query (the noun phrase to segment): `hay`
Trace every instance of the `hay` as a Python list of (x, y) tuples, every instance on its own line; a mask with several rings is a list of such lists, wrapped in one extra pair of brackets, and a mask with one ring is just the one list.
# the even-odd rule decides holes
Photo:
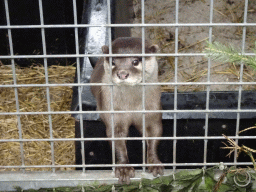
[[(19, 139), (19, 135), (20, 133), (23, 139), (37, 139), (50, 138), (49, 122), (48, 115), (20, 115), (21, 129), (23, 130), (19, 133), (18, 126), (18, 120), (17, 116), (8, 116), (0, 116), (0, 139)], [(47, 92), (45, 87), (25, 87), (17, 89), (18, 93), (19, 108), (21, 112), (42, 111), (47, 111)], [(25, 165), (52, 165), (51, 142), (37, 142), (23, 142), (23, 146)], [(62, 87), (53, 87), (49, 89), (50, 101), (50, 106), (52, 111), (69, 111), (70, 109), (72, 96), (72, 88), (64, 86)], [(75, 126), (74, 128), (75, 120), (68, 114), (63, 115), (52, 115), (53, 138), (75, 138)], [(16, 65), (16, 76), (18, 84), (45, 84), (44, 66), (33, 66), (29, 68), (21, 68)], [(2, 166), (21, 165), (21, 154), (20, 150), (21, 146), (19, 142), (2, 142), (0, 145), (0, 165)], [(54, 156), (56, 165), (74, 164), (75, 151), (74, 146), (74, 142), (54, 142)], [(53, 65), (48, 68), (49, 83), (74, 83), (75, 67), (71, 66), (57, 66)], [(15, 92), (14, 88), (1, 88), (0, 95), (0, 112), (16, 112), (16, 107)], [(11, 66), (0, 65), (0, 84), (13, 84), (13, 79)], [(51, 170), (48, 168), (29, 168), (25, 170)], [(19, 170), (17, 169), (3, 169), (0, 171), (15, 170)], [(67, 170), (70, 168), (63, 168), (63, 170)]]

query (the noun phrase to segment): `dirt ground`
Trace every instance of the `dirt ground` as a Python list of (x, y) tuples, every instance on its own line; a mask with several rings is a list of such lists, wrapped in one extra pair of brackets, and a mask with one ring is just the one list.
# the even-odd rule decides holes
[[(206, 42), (209, 37), (209, 27), (202, 27), (194, 26), (192, 27), (179, 27), (178, 32), (178, 42), (179, 53), (200, 53), (205, 50)], [(207, 81), (208, 65), (208, 59), (204, 57), (179, 57), (178, 62), (178, 82), (203, 82)], [(179, 23), (210, 23), (210, 0), (179, 0)], [(214, 0), (213, 9), (213, 23), (240, 23), (244, 22), (244, 0)], [(164, 1), (154, 0), (145, 0), (145, 23), (175, 23), (175, 0)], [(175, 39), (175, 27), (148, 27), (145, 31), (146, 38), (159, 45), (161, 49), (160, 53), (174, 53)], [(212, 62), (210, 73), (210, 81), (231, 82), (235, 82), (240, 81), (240, 66), (229, 63)], [(220, 26), (216, 27), (212, 27), (212, 40), (227, 44), (231, 44), (239, 49), (242, 47), (242, 41), (243, 27), (233, 27)], [(158, 57), (159, 65), (160, 81), (174, 81), (174, 57)], [(252, 53), (251, 48), (254, 48), (256, 26), (246, 28), (245, 52)], [(247, 23), (256, 23), (256, 0), (249, 0), (247, 19)], [(254, 82), (256, 78), (255, 71), (245, 66), (243, 72), (243, 81), (247, 81)], [(141, 8), (140, 1), (134, 0), (134, 13), (135, 17), (133, 23), (141, 23)], [(211, 90), (220, 91), (237, 90), (239, 86), (227, 85), (215, 85), (210, 87)], [(200, 86), (179, 86), (178, 91), (204, 91), (207, 87), (199, 85)], [(132, 36), (137, 37), (141, 37), (141, 29), (138, 27), (132, 29)], [(173, 91), (174, 87), (168, 86), (162, 88), (165, 91)], [(243, 86), (243, 89), (256, 89), (252, 86)]]

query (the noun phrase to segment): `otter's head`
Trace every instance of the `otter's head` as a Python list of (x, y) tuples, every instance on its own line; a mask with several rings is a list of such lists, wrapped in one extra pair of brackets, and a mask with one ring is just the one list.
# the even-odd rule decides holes
[[(142, 82), (142, 57), (130, 56), (132, 57), (112, 57), (112, 79), (114, 84), (121, 85), (135, 85)], [(142, 54), (142, 42), (141, 38), (125, 37), (127, 38), (119, 38), (112, 42), (112, 54)], [(145, 57), (145, 82), (150, 80), (157, 81), (158, 68), (156, 58), (154, 57)], [(155, 53), (159, 50), (157, 45), (150, 45), (146, 40), (145, 45), (145, 53)], [(110, 65), (109, 61), (110, 61), (109, 57), (104, 57), (104, 65), (105, 73), (110, 74)], [(105, 45), (101, 48), (104, 54), (109, 54), (109, 47)]]

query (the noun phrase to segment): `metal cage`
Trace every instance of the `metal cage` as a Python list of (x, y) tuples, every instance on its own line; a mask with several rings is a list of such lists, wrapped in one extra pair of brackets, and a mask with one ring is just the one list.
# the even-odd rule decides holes
[[(6, 166), (0, 165), (0, 169), (15, 168), (21, 170), (12, 172), (0, 171), (0, 190), (15, 190), (14, 186), (19, 186), (23, 189), (50, 187), (83, 185), (95, 182), (116, 182), (112, 169), (121, 165), (115, 163), (115, 150), (107, 149), (112, 161), (93, 163), (87, 163), (85, 150), (87, 142), (101, 141), (107, 143), (110, 139), (114, 145), (116, 140), (122, 140), (135, 141), (141, 144), (141, 162), (134, 161), (131, 166), (137, 167), (135, 180), (142, 178), (152, 178), (152, 176), (146, 173), (146, 148), (145, 141), (151, 139), (145, 136), (145, 125), (142, 137), (136, 135), (126, 138), (106, 138), (104, 134), (104, 127), (98, 120), (99, 111), (95, 111), (96, 103), (90, 92), (90, 75), (97, 58), (105, 56), (100, 51), (101, 46), (105, 44), (111, 46), (112, 39), (118, 36), (118, 32), (111, 28), (121, 28), (124, 35), (131, 35), (124, 28), (136, 27), (141, 28), (143, 47), (145, 47), (145, 28), (150, 27), (175, 27), (175, 49), (174, 53), (139, 54), (139, 56), (163, 56), (174, 57), (175, 75), (174, 82), (140, 83), (143, 87), (149, 85), (171, 85), (175, 88), (173, 93), (162, 93), (163, 111), (148, 111), (144, 109), (135, 113), (144, 113), (159, 112), (163, 113), (163, 122), (165, 129), (171, 131), (159, 139), (163, 141), (161, 147), (169, 151), (170, 156), (161, 164), (166, 167), (165, 174), (171, 174), (177, 170), (184, 168), (203, 168), (220, 164), (214, 160), (208, 163), (209, 154), (214, 157), (214, 151), (219, 150), (215, 145), (215, 141), (222, 142), (225, 138), (221, 135), (221, 130), (217, 129), (218, 134), (213, 133), (215, 128), (227, 124), (223, 119), (228, 119), (235, 128), (230, 134), (230, 138), (235, 139), (236, 142), (243, 141), (255, 142), (256, 135), (239, 136), (238, 132), (243, 128), (255, 123), (256, 115), (256, 96), (254, 91), (244, 91), (242, 87), (246, 85), (256, 85), (256, 82), (243, 82), (243, 64), (240, 66), (240, 82), (212, 82), (210, 77), (211, 65), (212, 60), (208, 59), (207, 82), (178, 82), (178, 57), (187, 57), (204, 56), (204, 53), (178, 53), (179, 27), (209, 27), (209, 42), (212, 42), (212, 27), (243, 27), (241, 48), (243, 54), (253, 56), (255, 53), (245, 53), (245, 47), (246, 31), (247, 27), (256, 27), (256, 23), (247, 23), (248, 5), (248, 0), (244, 0), (244, 20), (240, 23), (213, 23), (214, 0), (210, 0), (209, 23), (179, 23), (179, 0), (176, 0), (175, 23), (145, 23), (145, 0), (141, 0), (141, 23), (135, 24), (118, 22), (114, 21), (115, 13), (115, 1), (109, 0), (98, 1), (94, 0), (86, 1), (84, 9), (86, 13), (81, 24), (78, 23), (77, 14), (77, 0), (72, 1), (72, 8), (74, 20), (72, 24), (45, 24), (42, 0), (38, 0), (40, 24), (30, 25), (12, 25), (10, 21), (9, 8), (9, 0), (3, 0), (6, 23), (0, 26), (0, 30), (6, 30), (8, 35), (9, 54), (1, 55), (0, 59), (9, 60), (12, 68), (14, 82), (10, 85), (0, 85), (0, 88), (13, 88), (15, 92), (16, 106), (16, 112), (1, 111), (0, 116), (17, 116), (17, 125), (19, 132), (19, 139), (0, 139), (0, 143), (13, 142), (20, 142), (21, 165)], [(15, 55), (13, 49), (12, 29), (37, 29), (41, 30), (42, 47), (43, 53), (39, 55)], [(74, 29), (75, 49), (75, 54), (47, 54), (46, 47), (45, 30), (50, 28), (66, 29), (70, 28)], [(15, 59), (25, 59), (43, 59), (45, 71), (45, 84), (18, 84), (16, 79), (15, 66)], [(49, 58), (76, 58), (76, 65), (77, 71), (74, 83), (60, 84), (51, 84), (48, 80), (48, 62)], [(20, 112), (18, 97), (18, 89), (24, 87), (46, 87), (48, 111), (44, 112)], [(48, 115), (50, 132), (50, 137), (46, 139), (26, 139), (22, 137), (22, 127), (20, 117), (26, 115), (39, 115)], [(51, 153), (52, 161), (50, 165), (26, 165), (25, 161), (23, 143), (46, 141), (51, 143)], [(50, 88), (58, 86), (72, 86), (74, 91), (72, 110), (68, 111), (52, 111), (50, 104)], [(70, 114), (76, 118), (76, 138), (53, 138), (52, 116), (56, 114)], [(71, 141), (76, 142), (77, 152), (77, 164), (71, 165), (55, 165), (54, 146), (55, 141)], [(181, 142), (185, 145), (189, 145), (189, 141), (196, 142), (195, 151), (200, 148), (202, 154), (200, 161), (188, 162), (180, 159), (185, 158), (180, 151), (186, 148), (177, 148), (177, 143)], [(192, 119), (198, 122), (191, 127), (196, 131), (200, 124), (201, 136), (193, 135), (193, 130), (181, 135), (177, 126), (179, 119), (187, 120)], [(206, 92), (194, 93), (179, 93), (177, 88), (182, 85), (203, 85), (207, 87)], [(211, 91), (210, 85), (235, 85), (239, 87), (238, 91), (224, 93)], [(253, 165), (249, 161), (240, 162), (235, 157), (230, 161), (223, 163), (227, 165)], [(94, 137), (86, 137), (86, 129), (92, 129), (96, 127), (100, 134)], [(25, 168), (51, 168), (52, 172), (38, 172), (26, 171)], [(74, 171), (56, 171), (55, 169), (66, 167), (83, 169)], [(100, 111), (100, 113), (134, 113), (134, 111)], [(131, 55), (117, 55), (110, 53), (110, 57), (115, 56), (122, 57)], [(110, 170), (85, 170), (88, 169), (100, 169), (102, 168)], [(188, 124), (181, 121), (183, 128)], [(223, 98), (223, 94), (229, 98)], [(114, 86), (108, 84), (103, 86)]]

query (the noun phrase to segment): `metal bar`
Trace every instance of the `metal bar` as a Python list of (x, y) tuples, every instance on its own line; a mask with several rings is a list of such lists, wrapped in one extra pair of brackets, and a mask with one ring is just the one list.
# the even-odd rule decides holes
[[(246, 27), (243, 27), (242, 42), (242, 48), (241, 50), (243, 54), (245, 50), (246, 29)], [(237, 108), (238, 110), (241, 109), (241, 105), (242, 89), (242, 85), (239, 86), (238, 95), (238, 106)], [(248, 22), (247, 21), (248, 2), (248, 0), (245, 0), (244, 15), (244, 23)], [(237, 137), (239, 133), (240, 121), (240, 113), (237, 113), (236, 131), (236, 135)], [(239, 82), (243, 82), (243, 71), (244, 65), (245, 64), (241, 63), (240, 68), (240, 77)], [(237, 161), (237, 148), (234, 152), (234, 163), (238, 162)], [(238, 145), (238, 141), (236, 138), (236, 142)]]
[[(256, 82), (167, 82), (169, 83), (164, 82), (161, 82), (157, 83), (140, 83), (137, 85), (142, 85), (140, 86), (147, 85), (174, 85), (172, 86), (179, 85), (256, 85)], [(0, 88), (13, 88), (30, 87), (48, 87), (67, 86), (69, 87), (74, 86), (108, 86), (112, 84), (104, 83), (67, 83), (65, 84), (47, 84), (49, 85), (43, 84), (16, 84), (4, 85), (0, 85)]]
[(228, 113), (255, 113), (256, 111), (256, 109), (218, 109), (204, 110), (200, 110), (194, 109), (196, 110), (149, 110), (143, 111), (145, 110), (129, 111), (60, 111), (36, 112), (4, 112), (0, 113), (0, 115), (35, 115), (40, 114), (45, 115), (52, 114), (50, 115), (57, 114), (80, 114), (107, 113), (219, 113), (223, 112)]
[[(179, 16), (178, 18), (179, 12), (179, 0), (176, 0), (175, 9), (175, 23), (178, 24), (179, 22)], [(178, 42), (179, 44), (178, 37), (178, 26), (176, 26), (175, 29), (175, 54), (178, 54)], [(173, 130), (173, 137), (176, 137), (177, 131), (177, 114), (175, 113), (174, 112)], [(174, 72), (175, 78), (174, 82), (177, 83), (178, 81), (177, 75), (178, 73), (178, 58), (176, 55), (175, 60), (175, 70)], [(177, 144), (177, 140), (173, 140), (173, 162), (175, 165), (176, 161), (176, 154)], [(174, 90), (174, 110), (177, 110), (177, 95), (178, 89), (177, 85), (175, 85)], [(173, 170), (174, 171), (175, 171), (176, 167), (174, 165)]]
[[(108, 31), (109, 49), (109, 54), (112, 54), (112, 28), (110, 27), (108, 27)], [(113, 96), (114, 88), (113, 83), (113, 79), (111, 78), (111, 86), (110, 84), (111, 94), (110, 98), (111, 106), (111, 111), (114, 111)], [(115, 134), (114, 117), (114, 113), (115, 112), (111, 113), (111, 131), (112, 137), (110, 138), (114, 139), (115, 138)], [(108, 20), (108, 24), (111, 24), (111, 1), (109, 0), (107, 2)], [(112, 140), (112, 164), (115, 165), (116, 163), (115, 156), (116, 158), (115, 151), (115, 142), (116, 141)], [(110, 65), (110, 77), (113, 77), (112, 76), (112, 58), (110, 55), (109, 59)], [(113, 175), (115, 172), (115, 167), (112, 167)]]
[[(23, 166), (20, 166), (24, 174), (26, 169), (22, 169), (22, 167), (26, 166), (25, 165), (24, 150), (22, 140), (22, 134), (21, 121), (20, 116), (21, 115), (17, 114), (17, 119), (18, 129), (20, 142), (20, 146), (21, 164)], [(10, 51), (10, 55), (12, 56), (14, 55), (13, 48), (12, 36), (11, 29), (8, 29), (8, 36)], [(14, 59), (11, 59), (12, 72), (13, 80), (13, 84), (16, 85), (17, 83), (15, 67)], [(19, 105), (18, 91), (17, 87), (14, 87), (15, 100), (16, 104), (16, 110), (18, 114), (20, 112)], [(8, 2), (9, 1), (5, 0), (5, 6), (6, 18), (7, 26), (10, 26), (10, 18), (9, 13)]]
[[(220, 139), (224, 139), (225, 141), (225, 137), (221, 136), (192, 136), (194, 137), (188, 136), (190, 137), (149, 137), (145, 138), (141, 137), (129, 137), (109, 138), (68, 138), (64, 138), (44, 139), (4, 139), (0, 140), (0, 144), (2, 142), (42, 142), (61, 141), (106, 141), (129, 140), (201, 140), (205, 139), (209, 140)], [(227, 136), (231, 139), (256, 139), (256, 136)]]
[[(43, 55), (45, 55), (47, 54), (46, 47), (45, 33), (45, 29), (43, 28), (41, 28), (42, 43), (43, 47)], [(44, 58), (44, 62), (45, 76), (45, 85), (49, 85), (48, 76), (48, 67), (47, 58)], [(40, 21), (41, 25), (44, 25), (43, 9), (42, 4), (42, 0), (38, 0), (39, 5)], [(47, 86), (46, 87), (46, 92), (47, 104), (47, 108), (48, 112), (51, 112), (50, 99), (49, 87)], [(49, 127), (50, 137), (52, 140), (53, 138), (52, 120), (51, 114), (48, 114)], [(54, 148), (54, 141), (51, 141), (51, 155), (52, 165), (55, 165)], [(55, 168), (53, 168), (52, 171), (55, 172)]]
[[(207, 85), (206, 98), (206, 110), (209, 110), (210, 90), (210, 85)], [(211, 80), (211, 76), (210, 78), (211, 72), (211, 62), (210, 58), (208, 58), (208, 62), (207, 77), (207, 82), (210, 82)], [(207, 112), (205, 115), (205, 136), (209, 135), (208, 134), (209, 115)], [(207, 161), (207, 147), (208, 141), (206, 138), (204, 141), (204, 163), (208, 162)], [(213, 19), (213, 0), (211, 0), (210, 5), (210, 21), (208, 22), (212, 23)], [(209, 27), (209, 41), (211, 44), (212, 40), (212, 27)], [(204, 168), (206, 168), (205, 166)]]
[[(20, 59), (24, 58), (28, 59), (33, 58), (67, 58), (86, 57), (104, 57), (107, 55), (101, 54), (70, 54), (66, 55), (62, 54), (57, 54), (59, 55), (14, 55), (0, 56), (0, 59)], [(189, 56), (187, 57), (198, 56), (206, 56), (206, 54), (204, 53), (156, 53), (152, 54), (146, 53), (148, 54), (110, 54), (107, 56), (112, 57), (149, 57), (153, 56), (162, 57), (182, 57)], [(249, 56), (255, 56), (256, 54), (254, 53), (246, 53), (242, 55)]]
[[(142, 155), (143, 159), (142, 160), (144, 166), (143, 167), (143, 172), (147, 171), (146, 170), (145, 163), (146, 165), (146, 145), (145, 140), (142, 140)], [(144, 0), (141, 0), (141, 23), (144, 24), (145, 22), (145, 4)], [(143, 27), (141, 28), (142, 32), (142, 54), (145, 54), (145, 27)], [(142, 113), (142, 123), (143, 127), (142, 128), (142, 136), (144, 139), (146, 135), (145, 120), (145, 113)], [(145, 57), (142, 57), (142, 82), (145, 83)], [(145, 111), (145, 86), (147, 85), (143, 85), (142, 88), (142, 110)]]
[(19, 29), (34, 28), (32, 29), (41, 28), (71, 28), (78, 27), (76, 28), (95, 27), (216, 27), (225, 27), (229, 26), (240, 27), (249, 27), (256, 26), (256, 23), (208, 23), (164, 23), (160, 24), (156, 23), (146, 23), (144, 24), (68, 24), (44, 25), (43, 26), (39, 25), (9, 25), (11, 26), (6, 25), (2, 25), (1, 24), (0, 29)]
[[(143, 165), (141, 164), (114, 164), (116, 165), (110, 164), (92, 164), (88, 165), (48, 165), (38, 165), (24, 166), (24, 168), (76, 168), (76, 167), (80, 168), (84, 167), (87, 168), (94, 167), (92, 168), (109, 167), (120, 167), (129, 166), (136, 167), (140, 167)], [(215, 166), (221, 164), (218, 162), (214, 163), (169, 163), (153, 164), (149, 164), (146, 166), (200, 166), (198, 167), (205, 166)], [(241, 162), (237, 163), (229, 162), (223, 162), (224, 165), (253, 165), (253, 163), (251, 162)], [(8, 168), (10, 169), (21, 168), (21, 166), (0, 166), (0, 168)]]
[[(79, 57), (76, 57), (77, 69), (77, 83), (80, 84), (81, 82), (81, 68), (80, 61)], [(82, 110), (82, 87), (80, 86), (78, 86), (78, 99), (79, 111), (81, 112)], [(81, 113), (80, 112), (79, 116), (80, 132), (80, 136), (82, 140), (84, 137), (83, 121), (83, 117)], [(75, 27), (75, 39), (76, 53), (78, 56), (79, 52), (79, 44), (78, 33), (78, 29), (79, 28)], [(76, 0), (73, 0), (73, 10), (74, 24), (77, 25), (77, 11)], [(82, 165), (85, 165), (85, 154), (84, 145), (84, 141), (81, 141), (81, 151), (82, 161)], [(83, 166), (82, 170), (84, 174), (85, 172), (85, 168)]]

